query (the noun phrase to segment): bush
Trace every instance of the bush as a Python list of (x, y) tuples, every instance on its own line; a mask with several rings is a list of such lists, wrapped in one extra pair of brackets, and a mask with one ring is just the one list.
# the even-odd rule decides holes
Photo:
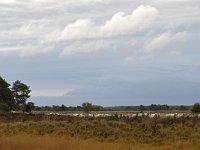
[(0, 112), (9, 112), (10, 111), (10, 107), (6, 104), (4, 103), (0, 103)]
[(193, 105), (192, 112), (196, 113), (200, 113), (200, 103), (196, 103)]

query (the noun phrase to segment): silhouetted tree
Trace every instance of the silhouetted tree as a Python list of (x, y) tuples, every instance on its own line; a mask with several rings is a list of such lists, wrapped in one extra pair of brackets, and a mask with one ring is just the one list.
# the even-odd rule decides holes
[(66, 111), (66, 106), (62, 104), (60, 107), (60, 111)]
[(33, 102), (28, 102), (26, 105), (26, 112), (31, 112), (35, 107)]
[(192, 112), (196, 113), (200, 113), (200, 103), (196, 103), (193, 105)]
[(144, 111), (146, 109), (145, 106), (141, 105), (137, 108), (141, 111)]
[(30, 87), (18, 80), (14, 82), (12, 88), (13, 94), (15, 101), (16, 106), (22, 107), (21, 108), (23, 112), (24, 112), (26, 108), (26, 103), (27, 99), (31, 96), (29, 95), (31, 91), (30, 88)]
[(90, 113), (89, 112), (94, 110), (94, 108), (92, 104), (93, 103), (86, 102), (82, 104), (83, 109), (86, 113)]
[(10, 107), (10, 109), (14, 109), (13, 108), (15, 104), (14, 98), (13, 97), (12, 92), (9, 88), (10, 84), (6, 83), (8, 82), (0, 76), (0, 103), (3, 103)]

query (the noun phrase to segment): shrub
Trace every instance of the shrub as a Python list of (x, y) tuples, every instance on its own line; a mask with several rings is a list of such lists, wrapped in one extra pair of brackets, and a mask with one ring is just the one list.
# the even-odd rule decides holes
[(200, 103), (196, 103), (193, 105), (192, 112), (196, 113), (200, 113)]

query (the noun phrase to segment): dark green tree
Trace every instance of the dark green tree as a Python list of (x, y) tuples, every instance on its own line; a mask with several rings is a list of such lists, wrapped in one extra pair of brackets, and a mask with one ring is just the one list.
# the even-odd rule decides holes
[(28, 102), (26, 105), (26, 112), (31, 112), (35, 107), (33, 102)]
[(192, 108), (192, 112), (195, 113), (200, 113), (200, 103), (195, 103)]
[(85, 112), (85, 113), (89, 113), (89, 112), (94, 110), (94, 108), (92, 104), (93, 103), (85, 102), (82, 104), (82, 107)]
[(26, 109), (26, 102), (27, 100), (30, 96), (30, 91), (31, 93), (30, 87), (18, 80), (14, 82), (12, 88), (13, 94), (15, 101), (16, 108), (17, 106), (19, 110), (20, 109), (24, 112)]
[(66, 107), (63, 103), (60, 107), (60, 111), (66, 111)]
[(10, 110), (13, 109), (13, 108), (15, 104), (14, 98), (13, 97), (12, 92), (9, 88), (10, 84), (6, 82), (7, 81), (0, 76), (0, 103), (3, 104), (7, 104), (5, 105), (9, 106)]
[(145, 106), (141, 105), (137, 108), (141, 111), (143, 111), (147, 108)]

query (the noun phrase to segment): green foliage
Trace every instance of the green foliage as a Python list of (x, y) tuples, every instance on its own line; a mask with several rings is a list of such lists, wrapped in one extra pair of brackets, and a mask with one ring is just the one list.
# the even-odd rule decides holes
[(150, 106), (150, 110), (154, 111), (165, 110), (169, 110), (169, 106), (167, 105), (161, 105), (151, 104)]
[(0, 112), (9, 112), (10, 111), (10, 107), (6, 104), (4, 103), (0, 103)]
[(200, 103), (196, 103), (193, 105), (192, 112), (196, 113), (200, 113)]
[(29, 95), (31, 91), (30, 88), (30, 87), (18, 80), (14, 82), (12, 87), (13, 95), (15, 99), (16, 105), (22, 106), (21, 107), (22, 111), (24, 112), (26, 109), (26, 103), (27, 99), (31, 96)]
[(138, 109), (139, 110), (143, 111), (143, 110), (147, 109), (144, 107), (146, 106), (140, 105)]
[(13, 108), (15, 104), (14, 99), (12, 93), (12, 92), (9, 88), (10, 84), (7, 83), (5, 79), (3, 79), (0, 75), (0, 103), (4, 103), (8, 105), (11, 109)]
[(31, 96), (29, 95), (31, 91), (29, 88), (31, 88), (30, 87), (18, 80), (12, 84), (14, 85), (12, 87), (10, 90), (10, 84), (4, 79), (0, 76), (0, 111), (7, 112), (11, 110), (18, 110), (22, 109), (24, 111), (29, 111), (34, 108), (32, 107), (35, 105), (31, 105), (34, 103), (30, 103), (26, 104), (27, 99)]
[(93, 103), (86, 102), (82, 104), (83, 110), (86, 112), (84, 113), (89, 113), (89, 112), (94, 110), (94, 108), (92, 104)]
[(31, 112), (34, 108), (34, 103), (32, 102), (28, 102), (26, 105), (26, 112)]

